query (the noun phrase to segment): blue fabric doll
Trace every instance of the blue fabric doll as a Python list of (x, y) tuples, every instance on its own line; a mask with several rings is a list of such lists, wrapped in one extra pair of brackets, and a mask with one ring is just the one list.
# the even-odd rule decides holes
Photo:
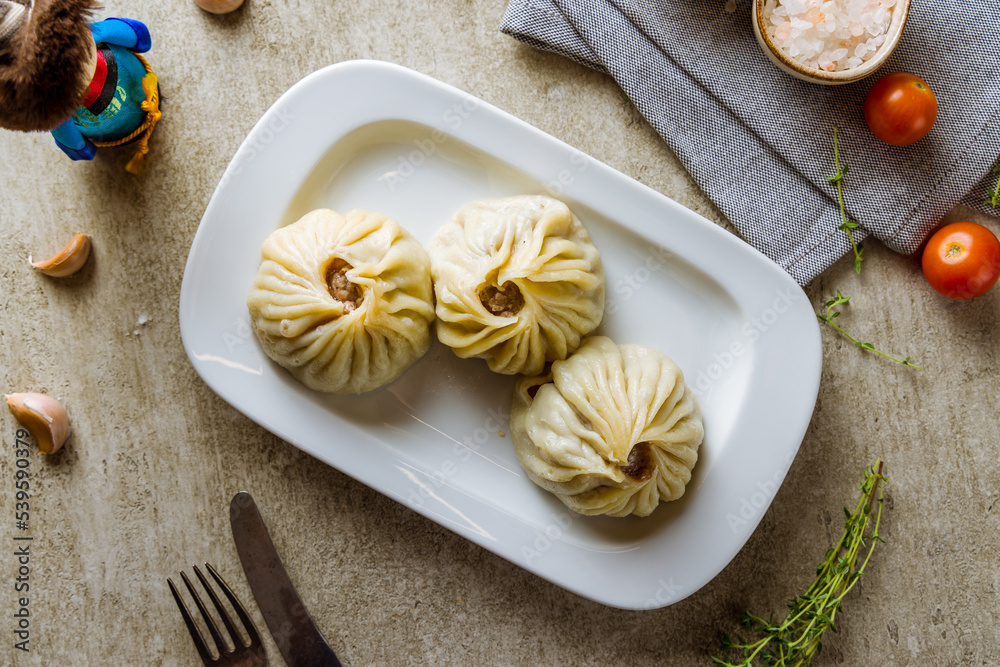
[(152, 130), (160, 118), (157, 78), (141, 54), (149, 50), (151, 43), (149, 30), (139, 21), (117, 17), (90, 24), (91, 15), (99, 8), (97, 0), (0, 0), (0, 127), (21, 131), (50, 131), (59, 147), (73, 160), (92, 160), (97, 148), (135, 143), (136, 153), (125, 169), (139, 174)]
[(73, 116), (51, 131), (57, 145), (73, 160), (92, 160), (96, 152), (95, 142), (114, 142), (128, 136), (143, 124), (147, 115), (141, 104), (146, 102), (142, 81), (148, 74), (145, 65), (134, 54), (147, 52), (151, 46), (150, 33), (143, 23), (130, 19), (110, 18), (88, 26), (95, 43), (97, 64), (93, 78), (78, 109)]

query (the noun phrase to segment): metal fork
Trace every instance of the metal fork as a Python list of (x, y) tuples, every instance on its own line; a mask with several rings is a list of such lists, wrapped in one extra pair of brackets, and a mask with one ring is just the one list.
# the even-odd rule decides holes
[(218, 658), (213, 658), (176, 588), (173, 582), (168, 578), (168, 584), (205, 667), (265, 667), (267, 663), (264, 647), (255, 626), (244, 608), (230, 588), (210, 563), (204, 565), (231, 604), (249, 636), (250, 641), (247, 646), (237, 631), (217, 596), (197, 566), (194, 566), (194, 572), (212, 601), (228, 632), (234, 647), (231, 651), (218, 630), (201, 599), (184, 572), (179, 573), (200, 612), (217, 648)]

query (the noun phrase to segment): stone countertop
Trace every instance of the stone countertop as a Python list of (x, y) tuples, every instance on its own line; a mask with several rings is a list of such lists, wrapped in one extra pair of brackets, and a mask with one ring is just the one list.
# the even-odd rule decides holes
[[(231, 408), (202, 382), (186, 358), (177, 326), (182, 270), (202, 213), (226, 165), (256, 120), (282, 92), (310, 71), (347, 59), (374, 58), (404, 65), (476, 95), (728, 228), (728, 224), (610, 78), (517, 43), (497, 30), (506, 3), (486, 0), (352, 3), (252, 0), (232, 16), (208, 16), (189, 2), (108, 0), (104, 15), (132, 16), (149, 24), (155, 45), (149, 57), (161, 76), (165, 118), (153, 139), (147, 174), (137, 179), (121, 171), (129, 152), (104, 151), (93, 164), (72, 164), (46, 136), (0, 132), (0, 299), (0, 365), (3, 392), (40, 391), (60, 398), (71, 414), (74, 434), (62, 454), (31, 460), (30, 653), (13, 649), (16, 607), (14, 418), (3, 409), (0, 514), (8, 527), (0, 565), (0, 663), (15, 665), (198, 665), (197, 657), (166, 586), (166, 578), (208, 560), (223, 571), (266, 635), (229, 535), (227, 504), (237, 490), (250, 489), (264, 510), (272, 535), (309, 609), (346, 665), (707, 664), (723, 633), (736, 632), (743, 610), (782, 613), (787, 599), (805, 589), (842, 527), (841, 507), (853, 504), (864, 467), (882, 455), (891, 477), (881, 544), (816, 665), (981, 665), (1000, 663), (1000, 631), (995, 621), (1000, 484), (997, 374), (1000, 291), (970, 302), (948, 302), (927, 287), (915, 258), (901, 257), (870, 241), (860, 278), (844, 259), (805, 289), (816, 309), (838, 289), (854, 297), (841, 319), (845, 327), (890, 352), (912, 355), (924, 370), (915, 371), (863, 352), (824, 326), (824, 367), (818, 401), (802, 447), (759, 527), (731, 564), (702, 590), (674, 605), (649, 612), (610, 609), (553, 586), (286, 444)], [(94, 255), (80, 275), (62, 281), (34, 273), (26, 260), (55, 252), (79, 229), (94, 236)], [(975, 219), (998, 231), (998, 223), (957, 208), (947, 219)], [(282, 664), (273, 642), (266, 637), (271, 664)]]

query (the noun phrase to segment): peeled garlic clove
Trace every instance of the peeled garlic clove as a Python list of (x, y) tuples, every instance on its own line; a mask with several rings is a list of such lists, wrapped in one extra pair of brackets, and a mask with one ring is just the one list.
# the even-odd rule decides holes
[(46, 260), (32, 263), (32, 266), (47, 275), (55, 277), (66, 277), (75, 273), (84, 265), (88, 258), (91, 250), (91, 237), (83, 233), (77, 233), (69, 243), (62, 250), (52, 257)]
[(196, 5), (202, 9), (211, 13), (218, 14), (223, 14), (231, 12), (237, 9), (242, 5), (244, 0), (194, 0)]
[(70, 426), (67, 413), (60, 403), (54, 399), (40, 393), (17, 393), (4, 396), (11, 412), (20, 424), (27, 429), (38, 444), (41, 454), (51, 454), (57, 452), (64, 444), (70, 433)]

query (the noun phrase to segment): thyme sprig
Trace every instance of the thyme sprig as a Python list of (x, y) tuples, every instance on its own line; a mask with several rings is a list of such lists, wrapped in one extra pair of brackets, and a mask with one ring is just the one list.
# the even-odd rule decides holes
[(878, 350), (871, 343), (861, 341), (852, 336), (834, 322), (835, 318), (841, 315), (840, 311), (834, 311), (833, 309), (840, 305), (849, 303), (851, 296), (843, 296), (838, 289), (836, 296), (825, 303), (826, 314), (817, 313), (817, 318), (828, 324), (844, 336), (853, 342), (858, 347), (873, 352), (886, 358), (909, 367), (922, 370), (922, 368), (910, 362), (911, 357), (908, 356), (903, 359), (899, 359)]
[[(996, 185), (991, 195), (983, 204), (996, 208), (998, 203), (1000, 200), (1000, 177), (998, 177)], [(992, 173), (1000, 173), (1000, 166), (997, 166), (992, 169)]]
[(834, 152), (836, 171), (834, 176), (825, 177), (827, 181), (836, 184), (842, 222), (837, 228), (844, 231), (850, 241), (854, 255), (854, 267), (857, 274), (861, 274), (862, 247), (856, 243), (852, 231), (861, 225), (857, 222), (849, 220), (846, 215), (843, 193), (843, 180), (849, 169), (849, 165), (845, 162), (842, 171), (840, 166), (838, 140), (838, 128), (834, 125)]
[[(837, 544), (826, 553), (825, 561), (817, 567), (817, 577), (805, 594), (793, 598), (789, 603), (789, 615), (778, 624), (771, 615), (766, 619), (747, 612), (741, 623), (744, 628), (761, 636), (753, 642), (740, 636), (724, 637), (722, 644), (724, 654), (740, 662), (732, 662), (728, 659), (712, 656), (713, 664), (724, 667), (750, 667), (755, 664), (785, 667), (807, 665), (822, 651), (822, 637), (828, 629), (836, 632), (835, 621), (843, 600), (863, 574), (878, 542), (885, 542), (879, 535), (885, 481), (881, 459), (865, 470), (865, 480), (860, 486), (861, 496), (853, 512), (845, 508), (846, 519), (844, 532)], [(873, 527), (868, 532), (876, 502)]]

